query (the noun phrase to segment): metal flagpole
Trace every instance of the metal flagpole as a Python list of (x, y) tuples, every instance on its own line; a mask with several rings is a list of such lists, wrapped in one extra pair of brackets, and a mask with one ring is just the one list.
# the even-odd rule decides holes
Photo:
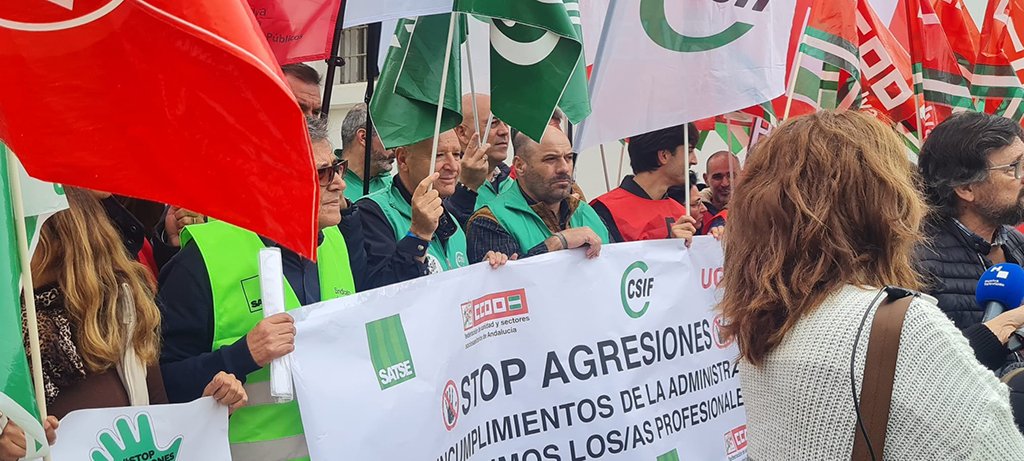
[[(41, 419), (44, 423), (47, 416), (47, 409), (42, 371), (42, 364), (40, 352), (40, 346), (33, 280), (31, 269), (31, 256), (28, 249), (28, 238), (25, 223), (25, 215), (18, 164), (13, 152), (7, 150), (8, 179), (10, 187), (18, 252), (25, 306), (26, 326), (29, 338), (29, 351), (35, 398)], [(44, 458), (49, 461), (50, 457)]]
[(606, 186), (606, 192), (610, 192), (610, 183), (606, 161), (605, 149), (603, 144), (599, 145), (603, 171), (604, 175), (604, 179)]
[(340, 5), (336, 20), (335, 33), (332, 40), (331, 53), (326, 61), (328, 65), (326, 76), (326, 80), (321, 110), (321, 117), (326, 118), (329, 114), (333, 89), (334, 79), (337, 67), (345, 65), (345, 61), (340, 55), (340, 49), (344, 25), (345, 7), (348, 1), (342, 1)]
[(457, 15), (456, 13), (451, 13), (446, 48), (446, 52), (442, 70), (440, 88), (437, 108), (432, 146), (429, 174), (433, 174), (435, 172), (441, 121), (444, 108), (444, 101), (445, 97), (450, 63), (452, 54), (452, 47)]
[(376, 23), (368, 26), (367, 33), (367, 51), (365, 59), (365, 70), (367, 81), (366, 90), (364, 96), (364, 102), (366, 105), (366, 112), (364, 157), (362, 178), (363, 180), (363, 196), (368, 195), (370, 186), (370, 167), (372, 160), (372, 141), (374, 136), (372, 123), (369, 110), (369, 106), (375, 89), (375, 80), (378, 73), (376, 58), (378, 52), (370, 53), (370, 50), (378, 50), (382, 32), (381, 27), (381, 23)]
[[(479, 120), (480, 120), (478, 108), (477, 97), (475, 86), (475, 77), (471, 57), (472, 53), (470, 45), (470, 34), (468, 29), (466, 35), (465, 51), (467, 67), (469, 78), (473, 119), (474, 132), (483, 135), (479, 131)], [(481, 138), (479, 141), (480, 145), (486, 142), (486, 138)], [(469, 19), (468, 14), (467, 16), (467, 22)]]

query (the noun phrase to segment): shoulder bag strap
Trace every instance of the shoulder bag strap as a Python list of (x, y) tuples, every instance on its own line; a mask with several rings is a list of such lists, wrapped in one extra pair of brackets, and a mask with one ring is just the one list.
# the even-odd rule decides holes
[[(879, 306), (873, 320), (869, 339), (863, 379), (860, 395), (860, 408), (862, 420), (877, 461), (881, 461), (885, 444), (886, 431), (890, 413), (890, 407), (901, 332), (905, 316), (914, 296), (908, 296), (894, 301), (887, 301)], [(855, 426), (855, 436), (852, 461), (871, 461), (872, 457), (863, 434), (859, 426)]]

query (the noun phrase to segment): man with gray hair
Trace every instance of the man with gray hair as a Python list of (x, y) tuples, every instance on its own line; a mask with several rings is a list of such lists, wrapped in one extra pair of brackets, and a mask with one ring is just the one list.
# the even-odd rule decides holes
[[(345, 197), (354, 202), (364, 196), (364, 173), (365, 153), (367, 138), (366, 126), (368, 117), (366, 103), (359, 103), (352, 107), (344, 119), (341, 130), (342, 145), (343, 149), (341, 156), (347, 163), (344, 179), (347, 186), (345, 190)], [(372, 120), (371, 129), (373, 133), (371, 143), (371, 161), (369, 167), (369, 194), (390, 187), (392, 179), (390, 172), (395, 160), (395, 154), (394, 150), (385, 149), (376, 131), (372, 129)]]
[(342, 196), (344, 161), (336, 159), (327, 136), (326, 120), (309, 119), (309, 129), (320, 187), (318, 262), (310, 261), (264, 237), (221, 221), (186, 226), (181, 235), (182, 249), (164, 268), (159, 279), (158, 304), (161, 308), (163, 333), (160, 363), (168, 398), (173, 402), (189, 402), (203, 395), (206, 384), (221, 371), (231, 374), (244, 381), (249, 405), (236, 411), (231, 418), (230, 442), (233, 459), (276, 460), (309, 457), (298, 410), (294, 403), (276, 403), (270, 394), (268, 363), (293, 351), (295, 331), (292, 317), (283, 313), (264, 318), (259, 279), (258, 254), (263, 247), (278, 247), (281, 253), (286, 310), (351, 294), (362, 287), (366, 264), (360, 225), (348, 211), (347, 202)]

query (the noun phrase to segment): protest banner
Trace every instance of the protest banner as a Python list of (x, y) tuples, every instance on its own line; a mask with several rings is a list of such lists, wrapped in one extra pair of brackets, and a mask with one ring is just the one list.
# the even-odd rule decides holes
[(61, 420), (57, 442), (51, 449), (53, 460), (134, 461), (165, 461), (188, 460), (221, 461), (231, 460), (228, 441), (228, 428), (227, 407), (219, 404), (211, 397), (205, 397), (189, 403), (180, 404), (92, 409), (71, 412)]
[(737, 349), (720, 336), (721, 320), (712, 309), (723, 269), (720, 244), (709, 237), (697, 237), (688, 251), (679, 240), (626, 243), (604, 246), (600, 257), (587, 261), (582, 251), (562, 251), (513, 262), (496, 270), (481, 264), (293, 310), (297, 331), (292, 373), (312, 460), (347, 459), (510, 460), (733, 460), (745, 458), (745, 414), (736, 366)]

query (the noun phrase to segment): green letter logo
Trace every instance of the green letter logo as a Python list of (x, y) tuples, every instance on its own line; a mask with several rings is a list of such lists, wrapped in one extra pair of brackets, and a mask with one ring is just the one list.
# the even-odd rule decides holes
[(183, 440), (181, 436), (172, 441), (168, 447), (162, 449), (157, 446), (153, 429), (148, 414), (140, 412), (136, 417), (138, 432), (138, 438), (130, 426), (128, 418), (120, 416), (115, 423), (121, 444), (117, 440), (111, 430), (104, 430), (98, 437), (103, 449), (92, 449), (91, 456), (92, 461), (113, 461), (143, 459), (154, 459), (172, 461), (177, 459), (180, 446)]
[[(647, 311), (650, 306), (650, 299), (654, 285), (654, 277), (642, 277), (648, 271), (648, 267), (646, 263), (642, 261), (636, 261), (626, 268), (622, 276), (620, 288), (621, 300), (625, 311), (628, 316), (635, 319), (642, 317)], [(631, 278), (631, 275), (635, 270), (639, 270), (641, 274)], [(643, 304), (639, 309), (635, 308), (642, 302)]]
[(397, 313), (396, 315), (370, 322), (365, 325), (367, 334), (371, 361), (381, 389), (384, 390), (415, 378), (415, 371), (410, 351), (400, 317)]
[(658, 45), (669, 50), (680, 52), (700, 52), (712, 50), (726, 45), (740, 38), (753, 28), (752, 24), (736, 22), (723, 31), (713, 35), (702, 37), (692, 37), (681, 34), (674, 30), (667, 20), (665, 9), (665, 0), (640, 0), (640, 15), (642, 26), (649, 37)]

